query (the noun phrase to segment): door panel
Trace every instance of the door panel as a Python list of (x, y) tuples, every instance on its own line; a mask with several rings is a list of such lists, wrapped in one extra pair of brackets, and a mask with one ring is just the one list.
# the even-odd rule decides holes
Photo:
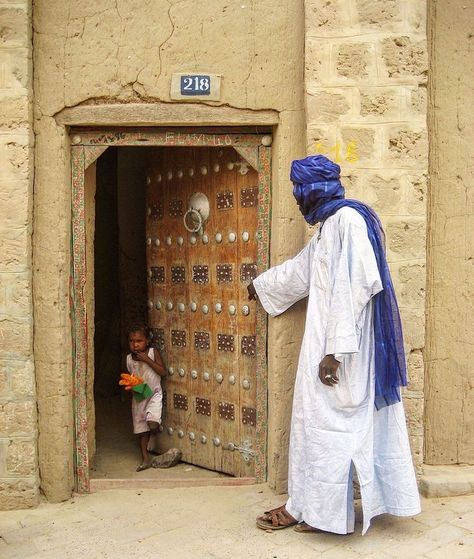
[[(254, 476), (254, 462), (248, 453), (229, 450), (233, 446), (255, 450), (256, 396), (256, 302), (248, 302), (246, 286), (256, 273), (257, 245), (256, 241), (257, 225), (258, 175), (251, 167), (246, 174), (241, 174), (239, 165), (234, 164), (242, 158), (231, 148), (177, 148), (156, 148), (150, 158), (147, 192), (147, 261), (149, 280), (149, 323), (162, 350), (169, 372), (163, 384), (166, 396), (160, 446), (163, 450), (176, 445), (183, 450), (183, 460), (197, 465), (239, 476)], [(186, 232), (183, 222), (189, 199), (196, 192), (203, 192), (209, 200), (210, 215), (204, 226), (204, 235)]]

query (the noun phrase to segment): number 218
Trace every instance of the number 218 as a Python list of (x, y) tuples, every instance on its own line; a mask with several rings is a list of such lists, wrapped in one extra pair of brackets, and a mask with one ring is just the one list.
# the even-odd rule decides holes
[(193, 91), (191, 90), (200, 91), (208, 91), (210, 87), (209, 77), (202, 77), (196, 76), (194, 77), (185, 77), (183, 80), (183, 90), (188, 91)]

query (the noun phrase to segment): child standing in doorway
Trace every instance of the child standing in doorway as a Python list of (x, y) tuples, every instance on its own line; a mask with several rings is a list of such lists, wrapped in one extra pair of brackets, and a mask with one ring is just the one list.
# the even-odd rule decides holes
[(142, 471), (152, 466), (152, 460), (148, 450), (150, 435), (156, 433), (161, 422), (163, 394), (161, 384), (161, 378), (167, 373), (162, 359), (158, 350), (150, 346), (151, 338), (148, 328), (142, 324), (130, 328), (128, 336), (130, 354), (127, 355), (126, 363), (128, 372), (133, 376), (139, 377), (148, 385), (152, 392), (150, 397), (140, 400), (132, 397), (132, 416), (134, 433), (138, 435), (140, 448), (142, 456), (142, 463), (137, 467), (137, 471)]

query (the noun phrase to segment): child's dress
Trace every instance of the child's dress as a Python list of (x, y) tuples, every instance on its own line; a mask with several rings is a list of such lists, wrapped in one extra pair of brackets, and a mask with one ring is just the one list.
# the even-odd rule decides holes
[[(146, 421), (153, 421), (161, 424), (162, 404), (162, 392), (160, 376), (146, 363), (141, 361), (137, 361), (132, 358), (132, 354), (128, 354), (126, 362), (128, 371), (131, 374), (142, 378), (144, 382), (148, 385), (154, 394), (149, 398), (139, 401), (132, 397), (132, 414), (134, 433), (139, 434), (144, 432), (151, 431)], [(148, 357), (154, 361), (154, 349), (149, 347)]]

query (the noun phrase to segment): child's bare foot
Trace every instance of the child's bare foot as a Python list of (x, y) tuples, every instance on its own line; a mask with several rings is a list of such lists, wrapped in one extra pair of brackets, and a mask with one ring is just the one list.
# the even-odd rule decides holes
[(142, 462), (136, 469), (137, 472), (139, 472), (150, 468), (151, 466), (151, 460), (149, 459), (147, 460)]

